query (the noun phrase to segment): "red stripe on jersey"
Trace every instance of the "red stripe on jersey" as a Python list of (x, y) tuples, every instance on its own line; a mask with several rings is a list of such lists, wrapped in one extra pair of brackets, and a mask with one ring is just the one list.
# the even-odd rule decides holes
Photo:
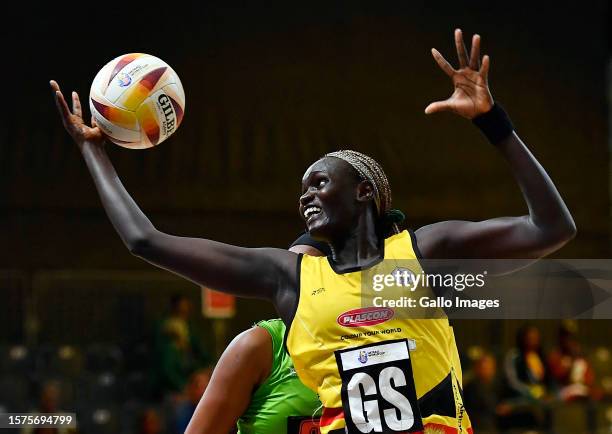
[(320, 419), (320, 425), (325, 426), (329, 425), (336, 420), (344, 418), (343, 408), (331, 408), (323, 407), (322, 415)]

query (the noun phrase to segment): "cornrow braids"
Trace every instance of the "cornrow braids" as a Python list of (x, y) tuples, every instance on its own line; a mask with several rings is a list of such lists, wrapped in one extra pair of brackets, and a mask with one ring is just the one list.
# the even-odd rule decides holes
[(390, 185), (387, 177), (379, 163), (375, 160), (367, 155), (353, 150), (341, 150), (329, 153), (323, 157), (335, 157), (341, 159), (351, 165), (358, 174), (361, 179), (369, 181), (373, 187), (375, 195), (374, 199), (379, 216), (381, 220), (385, 225), (390, 226), (391, 231), (395, 233), (400, 232), (397, 225), (403, 218), (398, 221), (397, 214), (390, 211), (396, 211), (391, 209), (392, 198)]

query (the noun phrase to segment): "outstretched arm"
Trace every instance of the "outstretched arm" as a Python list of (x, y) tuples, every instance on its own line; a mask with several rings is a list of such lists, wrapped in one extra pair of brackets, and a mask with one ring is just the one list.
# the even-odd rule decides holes
[(254, 327), (237, 336), (230, 344), (221, 357), (214, 371), (210, 382), (196, 409), (184, 434), (226, 434), (235, 426), (238, 419), (248, 408), (253, 393), (258, 386), (263, 383), (270, 373), (272, 365), (272, 341), (268, 332), (260, 327)]
[(157, 266), (178, 274), (198, 284), (237, 295), (277, 300), (279, 290), (296, 287), (295, 274), (297, 255), (282, 249), (254, 249), (242, 248), (204, 239), (173, 236), (157, 230), (131, 197), (122, 184), (105, 150), (103, 134), (97, 126), (88, 127), (83, 121), (80, 101), (76, 92), (71, 93), (73, 108), (71, 112), (56, 82), (52, 81), (51, 85), (64, 126), (77, 144), (87, 165), (107, 214), (117, 232), (130, 252)]
[[(525, 199), (529, 213), (525, 216), (496, 218), (479, 222), (461, 221), (445, 221), (423, 227), (416, 231), (419, 248), (426, 258), (462, 258), (503, 259), (512, 258), (537, 259), (557, 250), (575, 236), (576, 230), (571, 214), (549, 176), (527, 147), (515, 133), (509, 131), (505, 138), (495, 144), (508, 163)], [(469, 59), (461, 31), (455, 30), (455, 40), (459, 61), (459, 69), (454, 69), (437, 50), (432, 49), (433, 57), (444, 72), (452, 79), (455, 90), (449, 99), (432, 103), (424, 110), (428, 114), (444, 111), (450, 111), (469, 119), (473, 119), (490, 111), (494, 103), (488, 87), (489, 56), (484, 56), (480, 65), (480, 36), (474, 35)]]

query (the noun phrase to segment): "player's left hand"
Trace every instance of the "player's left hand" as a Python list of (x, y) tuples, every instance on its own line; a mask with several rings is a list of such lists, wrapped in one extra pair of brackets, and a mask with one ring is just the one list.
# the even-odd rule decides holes
[(449, 111), (470, 119), (487, 112), (492, 108), (494, 102), (488, 86), (488, 74), (490, 63), (490, 59), (488, 55), (483, 56), (481, 65), (480, 52), (480, 36), (475, 34), (472, 39), (471, 51), (469, 57), (463, 39), (462, 30), (456, 29), (454, 34), (459, 64), (459, 69), (454, 69), (449, 63), (434, 47), (431, 51), (434, 58), (440, 67), (452, 80), (454, 87), (454, 92), (447, 100), (430, 103), (425, 110), (426, 114)]

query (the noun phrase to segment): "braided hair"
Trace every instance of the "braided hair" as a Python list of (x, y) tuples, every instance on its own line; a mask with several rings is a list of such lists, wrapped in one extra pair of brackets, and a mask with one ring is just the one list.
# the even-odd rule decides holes
[(360, 179), (370, 182), (374, 191), (374, 199), (379, 219), (379, 226), (384, 237), (390, 234), (400, 233), (398, 225), (405, 219), (405, 215), (399, 210), (391, 208), (392, 198), (390, 185), (387, 177), (379, 163), (369, 156), (354, 150), (341, 150), (329, 153), (323, 157), (333, 157), (338, 158), (348, 163), (357, 173)]

